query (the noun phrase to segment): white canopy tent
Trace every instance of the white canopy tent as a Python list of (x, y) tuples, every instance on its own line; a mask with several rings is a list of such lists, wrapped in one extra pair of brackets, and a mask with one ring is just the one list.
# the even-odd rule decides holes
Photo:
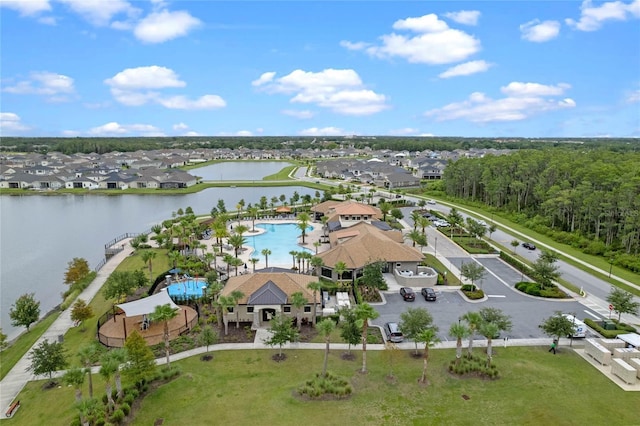
[(151, 296), (134, 301), (116, 305), (118, 307), (124, 311), (126, 316), (129, 317), (143, 315), (152, 313), (155, 309), (156, 306), (160, 306), (168, 304), (174, 309), (179, 309), (179, 306), (173, 302), (165, 289), (164, 289), (159, 292)]

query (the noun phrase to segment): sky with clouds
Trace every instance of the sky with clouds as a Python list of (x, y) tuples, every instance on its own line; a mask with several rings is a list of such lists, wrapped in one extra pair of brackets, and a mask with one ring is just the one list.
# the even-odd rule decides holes
[(305, 136), (364, 135), (499, 137), (640, 137), (640, 0), (614, 1), (428, 1), (275, 1), (249, 1), (0, 0), (1, 47), (0, 130), (3, 136)]

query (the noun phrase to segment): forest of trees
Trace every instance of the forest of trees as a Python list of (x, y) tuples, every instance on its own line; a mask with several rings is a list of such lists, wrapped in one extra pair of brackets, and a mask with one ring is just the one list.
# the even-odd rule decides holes
[(533, 230), (550, 236), (556, 240), (581, 249), (587, 253), (606, 257), (619, 266), (640, 272), (640, 153), (634, 152), (620, 153), (607, 150), (576, 150), (548, 149), (544, 150), (519, 150), (510, 155), (498, 156), (489, 155), (479, 159), (462, 159), (447, 165), (444, 176), (444, 190), (449, 195), (490, 206), (510, 214), (515, 221)]
[(558, 146), (576, 150), (600, 148), (604, 147), (614, 151), (640, 151), (640, 141), (636, 139), (595, 138), (575, 139), (485, 138), (443, 137), (407, 137), (387, 136), (365, 137), (302, 137), (298, 136), (246, 137), (176, 137), (114, 137), (110, 138), (66, 137), (39, 138), (35, 137), (0, 137), (0, 150), (4, 151), (45, 153), (54, 151), (66, 154), (83, 153), (133, 152), (138, 150), (216, 148), (237, 149), (241, 147), (249, 149), (282, 149), (335, 148), (341, 146), (362, 149), (368, 147), (374, 150), (417, 151), (429, 150), (446, 151), (475, 148), (514, 149), (544, 149)]

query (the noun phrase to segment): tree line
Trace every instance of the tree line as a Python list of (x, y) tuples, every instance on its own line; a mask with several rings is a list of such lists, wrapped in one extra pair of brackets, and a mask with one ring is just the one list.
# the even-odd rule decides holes
[(533, 230), (550, 236), (560, 242), (569, 244), (587, 253), (606, 257), (613, 263), (640, 273), (640, 261), (637, 255), (640, 250), (640, 153), (621, 153), (608, 150), (549, 150), (521, 150), (505, 156), (488, 155), (482, 158), (472, 159), (464, 158), (449, 164), (444, 172), (443, 189), (449, 195), (497, 209), (510, 215), (513, 220)]

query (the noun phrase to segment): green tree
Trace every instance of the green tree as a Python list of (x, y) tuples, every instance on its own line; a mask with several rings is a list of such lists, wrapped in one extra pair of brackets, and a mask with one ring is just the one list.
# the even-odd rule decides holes
[(303, 212), (299, 214), (298, 214), (297, 218), (298, 222), (297, 225), (301, 232), (302, 240), (302, 244), (305, 244), (305, 240), (307, 229), (309, 225), (308, 225), (311, 220), (311, 218), (308, 213), (304, 212)]
[(271, 250), (270, 250), (266, 248), (262, 250), (261, 253), (265, 258), (265, 268), (268, 268), (268, 256), (272, 254)]
[(496, 323), (488, 322), (483, 322), (479, 330), (482, 335), (487, 339), (487, 366), (491, 366), (492, 358), (492, 343), (493, 337), (497, 335), (499, 331), (499, 327)]
[(322, 376), (326, 378), (327, 372), (327, 368), (330, 345), (331, 335), (336, 326), (335, 322), (331, 318), (326, 318), (321, 321), (318, 325), (318, 329), (320, 334), (324, 337), (325, 343), (325, 349)]
[(245, 295), (244, 293), (238, 290), (235, 290), (231, 292), (230, 296), (232, 299), (234, 303), (234, 309), (236, 316), (236, 328), (239, 328), (239, 302)]
[(209, 346), (216, 343), (219, 337), (216, 331), (210, 326), (207, 326), (203, 328), (202, 332), (199, 337), (200, 344), (205, 345), (207, 353), (209, 350)]
[(392, 205), (389, 203), (385, 201), (384, 201), (380, 203), (379, 203), (378, 207), (383, 215), (383, 221), (386, 221), (386, 217), (392, 209)]
[(150, 319), (153, 321), (163, 322), (164, 328), (163, 337), (164, 337), (166, 360), (167, 367), (171, 366), (170, 365), (170, 344), (169, 321), (174, 318), (178, 315), (178, 308), (172, 308), (170, 304), (161, 305), (155, 306), (154, 311), (150, 315)]
[(156, 257), (157, 253), (153, 251), (147, 250), (140, 252), (140, 256), (144, 264), (147, 265), (149, 272), (149, 282), (154, 282), (152, 271), (153, 265), (153, 259)]
[(358, 319), (359, 324), (362, 329), (362, 340), (363, 352), (362, 354), (363, 360), (361, 372), (363, 373), (367, 373), (366, 355), (366, 347), (368, 335), (368, 321), (377, 318), (379, 314), (372, 306), (367, 303), (363, 303), (356, 306), (356, 315)]
[(451, 230), (451, 238), (453, 235), (453, 231), (460, 228), (462, 223), (463, 223), (463, 218), (462, 216), (456, 208), (451, 208), (451, 209), (448, 215), (447, 214), (447, 219), (450, 224)]
[(512, 251), (513, 254), (516, 254), (516, 250), (519, 245), (520, 244), (518, 240), (514, 239), (515, 240), (512, 240), (510, 244), (512, 247), (513, 248)]
[(307, 288), (312, 291), (313, 295), (312, 321), (314, 327), (316, 326), (317, 312), (317, 297), (316, 299), (317, 294), (322, 288), (322, 283), (318, 281), (314, 282), (312, 282), (307, 285)]
[(471, 281), (471, 285), (475, 287), (475, 282), (482, 279), (485, 274), (485, 268), (481, 265), (473, 261), (472, 262), (464, 263), (460, 269), (462, 276), (470, 280)]
[(85, 377), (85, 373), (84, 369), (78, 367), (74, 367), (66, 371), (62, 378), (62, 379), (65, 384), (73, 386), (75, 390), (75, 395), (76, 403), (79, 403), (82, 399), (82, 386), (84, 383)]
[(67, 366), (66, 351), (62, 343), (56, 342), (50, 342), (46, 339), (39, 343), (28, 355), (31, 363), (27, 370), (32, 372), (36, 375), (41, 375), (48, 374), (50, 382), (52, 380), (52, 372), (63, 369)]
[(127, 358), (125, 349), (121, 348), (111, 349), (111, 350), (107, 352), (109, 358), (116, 366), (114, 373), (114, 382), (115, 380), (117, 398), (121, 398), (123, 395), (123, 390), (121, 376), (121, 367), (125, 362)]
[[(510, 331), (512, 328), (512, 322), (510, 316), (506, 315), (500, 309), (491, 307), (485, 307), (480, 309), (478, 313), (481, 318), (483, 323), (490, 323), (496, 325), (498, 331)], [(497, 331), (494, 335), (494, 336), (498, 334)]]
[(640, 307), (640, 303), (635, 301), (633, 294), (619, 288), (613, 287), (608, 295), (606, 300), (613, 306), (613, 310), (618, 314), (618, 323), (621, 319), (621, 315), (624, 313), (627, 314), (636, 315)]
[(96, 341), (95, 341), (87, 345), (80, 347), (77, 353), (80, 363), (83, 368), (88, 375), (88, 382), (89, 398), (93, 398), (93, 387), (92, 372), (91, 368), (94, 364), (98, 362), (103, 351), (103, 346)]
[(108, 404), (108, 412), (111, 412), (115, 406), (115, 402), (113, 398), (112, 387), (112, 379), (115, 373), (119, 368), (117, 361), (110, 356), (110, 352), (105, 352), (102, 356), (100, 361), (101, 365), (99, 372), (103, 378), (105, 382), (105, 390), (107, 398)]
[(559, 279), (560, 275), (558, 270), (558, 266), (554, 264), (556, 260), (551, 257), (542, 255), (531, 265), (532, 272), (536, 280), (540, 285), (542, 289), (552, 286), (555, 280)]
[(249, 259), (249, 261), (252, 265), (252, 272), (255, 273), (255, 269), (256, 265), (259, 261), (259, 258), (257, 258), (253, 257)]
[(235, 302), (233, 298), (229, 296), (219, 296), (217, 302), (216, 302), (222, 312), (222, 318), (224, 325), (225, 332), (225, 336), (228, 335), (228, 319), (229, 309), (235, 307)]
[(5, 349), (8, 345), (7, 339), (7, 335), (6, 334), (2, 332), (2, 328), (0, 328), (0, 351)]
[(240, 234), (234, 234), (229, 237), (228, 238), (228, 244), (232, 246), (234, 250), (235, 256), (237, 258), (240, 250), (247, 242), (246, 238), (244, 237)]
[(456, 364), (459, 364), (462, 356), (462, 339), (469, 337), (471, 332), (469, 328), (463, 323), (458, 322), (451, 325), (449, 331), (449, 335), (450, 335), (456, 338)]
[(71, 260), (68, 264), (65, 274), (64, 283), (70, 285), (75, 284), (79, 282), (88, 276), (91, 271), (88, 263), (86, 259), (76, 257)]
[(340, 335), (344, 341), (348, 344), (348, 355), (351, 356), (351, 346), (361, 342), (361, 324), (359, 327), (355, 308), (350, 307), (348, 308), (341, 308), (339, 314), (343, 320), (340, 323)]
[(346, 271), (347, 267), (345, 262), (343, 261), (338, 261), (334, 266), (334, 272), (337, 274), (338, 278), (338, 285), (341, 285), (342, 277), (343, 275)]
[(298, 332), (301, 328), (301, 317), (302, 309), (307, 303), (308, 305), (308, 300), (304, 296), (302, 292), (296, 292), (291, 295), (290, 303), (296, 310), (296, 320)]
[(479, 329), (483, 321), (482, 318), (478, 312), (468, 312), (463, 314), (461, 318), (466, 322), (470, 332), (469, 337), (468, 349), (467, 352), (469, 357), (471, 357), (473, 348), (474, 335)]
[(403, 334), (409, 339), (414, 340), (415, 346), (415, 354), (418, 355), (417, 336), (424, 330), (432, 326), (433, 324), (433, 316), (424, 308), (409, 308), (399, 316), (401, 319), (399, 327)]
[(153, 375), (156, 369), (154, 354), (138, 331), (134, 330), (131, 334), (128, 335), (125, 341), (125, 346), (127, 357), (127, 363), (124, 370), (124, 375), (140, 389), (147, 379)]
[(40, 313), (40, 302), (35, 300), (34, 293), (28, 293), (20, 296), (13, 304), (10, 309), (9, 315), (12, 321), (12, 326), (25, 326), (28, 332), (31, 324), (38, 321)]
[(279, 347), (279, 353), (278, 355), (279, 359), (284, 359), (282, 352), (282, 346), (287, 343), (296, 340), (298, 337), (298, 331), (293, 327), (292, 323), (288, 317), (280, 313), (279, 313), (274, 316), (270, 322), (270, 327), (269, 331), (272, 335), (264, 341), (265, 344), (272, 347), (278, 345)]
[(422, 375), (420, 381), (422, 383), (426, 383), (427, 379), (426, 375), (429, 357), (429, 348), (433, 346), (440, 341), (437, 336), (438, 327), (432, 326), (423, 330), (415, 339), (419, 342), (424, 343), (425, 347), (423, 355), (423, 366)]
[(399, 220), (403, 219), (404, 216), (402, 212), (399, 208), (393, 208), (392, 210), (391, 208), (390, 214), (394, 219)]
[(89, 318), (93, 317), (93, 310), (91, 306), (86, 304), (86, 302), (82, 299), (77, 299), (73, 305), (71, 311), (71, 319), (76, 322), (80, 323), (82, 332), (86, 330), (84, 323)]
[(567, 336), (572, 336), (574, 332), (575, 328), (573, 321), (565, 316), (558, 310), (554, 315), (545, 319), (538, 327), (548, 336), (555, 337), (558, 341), (560, 337)]
[(136, 289), (148, 284), (148, 281), (143, 272), (138, 270), (139, 271), (114, 271), (107, 279), (102, 290), (105, 299), (116, 299), (116, 301), (122, 300), (128, 295), (133, 294)]

